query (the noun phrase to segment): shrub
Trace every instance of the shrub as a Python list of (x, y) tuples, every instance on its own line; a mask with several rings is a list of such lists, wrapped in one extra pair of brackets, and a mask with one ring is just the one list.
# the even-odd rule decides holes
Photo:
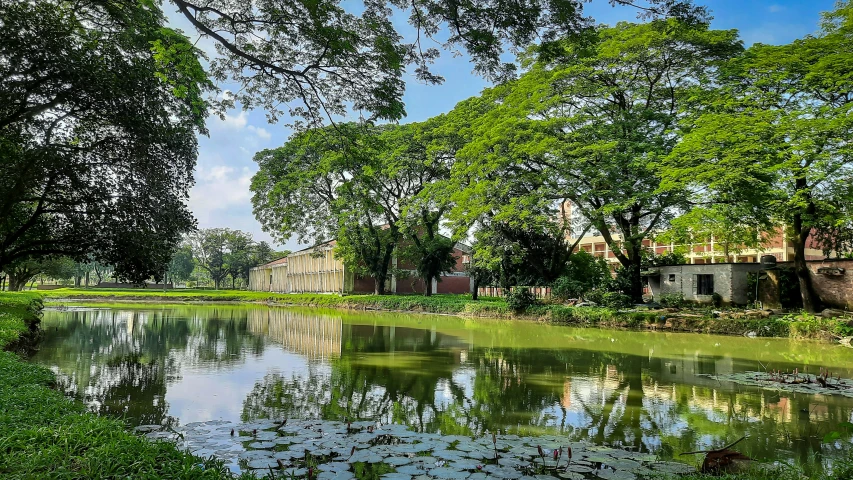
[(658, 302), (662, 307), (669, 308), (679, 308), (685, 305), (685, 301), (683, 293), (668, 293), (666, 294), (661, 294)]
[(507, 295), (507, 299), (506, 299), (508, 307), (517, 313), (523, 312), (535, 304), (537, 300), (527, 287), (519, 287), (510, 291)]
[(586, 289), (583, 283), (566, 276), (562, 276), (553, 282), (551, 289), (551, 296), (556, 300), (564, 302), (567, 300), (574, 298), (579, 298), (584, 294)]
[(604, 301), (604, 296), (607, 292), (602, 289), (596, 289), (586, 293), (584, 296), (586, 301), (592, 302), (598, 305), (603, 305)]
[(603, 295), (602, 300), (602, 305), (614, 309), (629, 308), (633, 305), (633, 303), (630, 296), (617, 292), (608, 292)]
[(718, 293), (717, 292), (713, 292), (712, 297), (712, 302), (715, 307), (719, 307), (722, 306), (722, 302), (723, 302), (722, 296)]

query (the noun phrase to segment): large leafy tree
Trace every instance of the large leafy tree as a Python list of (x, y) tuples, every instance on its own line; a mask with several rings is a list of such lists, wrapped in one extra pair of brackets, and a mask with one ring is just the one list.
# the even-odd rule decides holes
[(0, 1), (0, 174), (0, 266), (49, 255), (69, 255), (81, 260), (87, 256), (114, 265), (116, 275), (138, 282), (149, 277), (168, 261), (169, 252), (193, 221), (185, 205), (197, 152), (196, 133), (203, 133), (207, 106), (201, 95), (211, 86), (198, 59), (198, 52), (181, 33), (164, 27), (164, 19), (156, 3), (131, 0), (85, 0), (77, 2), (49, 0), (34, 2)]
[[(430, 71), (430, 65), (440, 52), (429, 45), (437, 45), (454, 52), (464, 50), (471, 56), (477, 73), (497, 79), (511, 77), (516, 66), (500, 58), (507, 48), (525, 47), (535, 40), (547, 42), (587, 27), (589, 20), (582, 14), (582, 0), (480, 0), (469, 2), (454, 0), (364, 0), (358, 3), (332, 0), (170, 0), (199, 32), (215, 41), (218, 53), (210, 66), (215, 78), (241, 84), (233, 99), (245, 106), (265, 108), (273, 119), (284, 113), (296, 120), (318, 126), (324, 119), (345, 114), (350, 107), (376, 119), (400, 120), (405, 114), (402, 99), (405, 85), (403, 79), (411, 67), (419, 81), (438, 83), (442, 78)], [(645, 16), (676, 16), (689, 19), (704, 18), (705, 9), (694, 7), (689, 0), (649, 0), (639, 12)], [(394, 24), (394, 16), (405, 15), (416, 33), (406, 40)], [(633, 5), (628, 0), (610, 0), (610, 4)]]
[(228, 244), (231, 231), (226, 228), (212, 228), (208, 229), (200, 229), (187, 237), (187, 240), (193, 253), (193, 257), (197, 265), (207, 272), (214, 283), (215, 288), (219, 289), (222, 281), (226, 279), (228, 275), (228, 266), (227, 262), (228, 248)]
[(845, 1), (826, 16), (820, 33), (783, 46), (755, 45), (724, 68), (724, 89), (713, 91), (704, 100), (709, 105), (704, 115), (688, 125), (689, 133), (668, 159), (664, 172), (668, 187), (681, 188), (685, 183), (695, 187), (699, 199), (726, 204), (751, 205), (745, 220), (772, 221), (783, 223), (794, 250), (794, 263), (805, 309), (816, 312), (821, 306), (806, 265), (805, 250), (810, 239), (816, 237), (827, 250), (839, 249), (838, 241), (849, 239), (853, 226), (853, 152), (851, 148), (853, 91), (853, 6)]
[[(681, 108), (697, 85), (708, 83), (717, 63), (742, 50), (735, 32), (710, 30), (707, 25), (669, 19), (640, 24), (621, 23), (614, 27), (599, 26), (581, 38), (535, 48), (526, 63), (528, 70), (518, 81), (486, 91), (483, 98), (460, 103), (461, 118), (471, 117), (470, 142), (458, 153), (461, 160), (454, 173), (466, 186), (459, 195), (466, 207), (459, 215), (463, 223), (493, 210), (518, 225), (534, 222), (530, 212), (549, 212), (554, 217), (558, 206), (570, 202), (574, 217), (580, 217), (603, 236), (622, 265), (631, 275), (630, 295), (638, 302), (642, 294), (640, 267), (643, 241), (684, 203), (686, 197), (678, 190), (659, 191), (660, 179), (654, 164), (669, 153), (679, 140), (675, 129), (681, 117), (690, 113)], [(464, 115), (469, 108), (484, 114)]]
[(449, 174), (448, 164), (426, 156), (424, 147), (416, 142), (418, 125), (386, 126), (377, 127), (366, 124), (346, 123), (296, 134), (281, 148), (259, 152), (255, 157), (260, 167), (252, 182), (254, 212), (266, 230), (278, 238), (285, 239), (295, 234), (300, 241), (317, 243), (333, 238), (337, 240), (336, 253), (356, 273), (375, 278), (375, 293), (384, 293), (394, 253), (403, 235), (419, 235), (421, 231), (416, 225), (424, 213), (435, 215), (437, 203), (419, 196), (427, 186)]

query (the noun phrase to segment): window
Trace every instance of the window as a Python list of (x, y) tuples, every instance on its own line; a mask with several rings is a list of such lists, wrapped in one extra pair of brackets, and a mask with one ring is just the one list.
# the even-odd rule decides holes
[(274, 283), (273, 282), (273, 276), (274, 275), (270, 274), (270, 284)]
[(714, 276), (710, 274), (700, 274), (696, 276), (696, 295), (712, 295), (714, 292)]
[(668, 279), (669, 282), (675, 282), (675, 274), (669, 274)]

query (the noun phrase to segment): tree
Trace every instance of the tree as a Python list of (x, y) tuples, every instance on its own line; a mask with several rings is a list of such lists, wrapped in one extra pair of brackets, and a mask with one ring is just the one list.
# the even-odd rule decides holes
[(197, 265), (209, 273), (211, 279), (214, 283), (216, 289), (218, 290), (222, 281), (228, 276), (228, 267), (226, 261), (229, 234), (231, 230), (223, 228), (212, 228), (208, 229), (200, 229), (187, 237), (193, 253), (194, 259)]
[[(558, 206), (570, 203), (574, 216), (580, 216), (603, 236), (621, 265), (629, 272), (631, 281), (630, 297), (639, 302), (642, 297), (640, 266), (644, 240), (685, 204), (685, 193), (675, 189), (659, 191), (660, 177), (655, 166), (679, 141), (675, 129), (680, 119), (690, 113), (683, 110), (694, 87), (711, 82), (716, 64), (742, 50), (735, 32), (710, 30), (706, 24), (669, 19), (640, 24), (620, 23), (616, 27), (599, 26), (578, 39), (533, 48), (524, 64), (529, 70), (517, 81), (484, 92), (484, 99), (461, 103), (456, 109), (487, 110), (472, 119), (470, 142), (458, 153), (465, 166), (453, 170), (467, 186), (460, 195), (469, 206), (463, 221), (489, 210), (499, 211), (505, 218), (525, 218), (531, 212), (548, 212), (553, 217)], [(469, 205), (480, 205), (479, 212)]]
[(725, 262), (731, 261), (732, 255), (736, 255), (747, 249), (753, 249), (760, 248), (767, 240), (767, 231), (774, 227), (766, 222), (757, 222), (749, 223), (744, 220), (745, 215), (738, 212), (743, 210), (743, 206), (719, 204), (706, 207), (695, 207), (671, 221), (668, 229), (655, 237), (658, 242), (670, 243), (680, 245), (703, 244), (712, 242), (714, 250), (711, 254), (722, 253)]
[(255, 245), (251, 234), (237, 230), (228, 231), (226, 238), (226, 245), (228, 252), (225, 257), (225, 261), (227, 265), (227, 271), (231, 278), (231, 285), (232, 289), (236, 289), (236, 281), (238, 278), (243, 279), (247, 282), (248, 272), (252, 266), (252, 255)]
[(515, 226), (511, 222), (494, 221), (486, 218), (478, 224), (475, 233), (475, 253), (473, 261), (476, 268), (481, 268), (489, 271), (500, 286), (506, 289), (519, 285), (549, 285), (558, 278), (566, 274), (570, 258), (577, 243), (568, 244), (565, 230), (559, 225), (553, 222), (545, 222), (539, 225)]
[[(455, 244), (451, 239), (438, 233), (436, 224), (430, 224), (432, 226), (421, 235), (414, 233), (409, 236), (411, 240), (402, 250), (400, 257), (412, 262), (419, 277), (424, 280), (425, 288), (424, 295), (432, 296), (432, 283), (434, 279), (440, 282), (442, 273), (453, 271), (457, 258), (454, 254)], [(429, 224), (425, 219), (424, 224)]]
[[(237, 101), (245, 107), (264, 107), (273, 121), (283, 114), (282, 105), (288, 106), (287, 113), (299, 123), (319, 127), (324, 117), (345, 116), (348, 105), (371, 119), (399, 120), (406, 115), (402, 100), (405, 89), (403, 78), (411, 65), (418, 80), (437, 84), (443, 79), (430, 71), (430, 65), (439, 55), (439, 49), (424, 47), (427, 40), (450, 50), (464, 49), (471, 55), (476, 71), (492, 79), (511, 78), (516, 66), (500, 59), (506, 48), (523, 48), (535, 40), (548, 42), (563, 35), (576, 33), (589, 25), (580, 0), (531, 0), (521, 3), (511, 0), (482, 0), (471, 4), (452, 0), (382, 0), (358, 2), (346, 9), (340, 0), (254, 0), (171, 0), (199, 33), (215, 40), (219, 56), (211, 62), (211, 74), (220, 81), (229, 80), (241, 86), (228, 102)], [(704, 8), (693, 6), (689, 0), (649, 0), (641, 11), (647, 16), (677, 16), (688, 19), (705, 18), (707, 14)], [(395, 10), (408, 15), (409, 23), (415, 30), (414, 38), (406, 40), (392, 23)], [(612, 0), (611, 4), (634, 5), (626, 0)]]
[(196, 133), (205, 133), (204, 122), (208, 110), (202, 94), (213, 87), (199, 62), (199, 51), (179, 32), (163, 27), (164, 18), (156, 3), (125, 0), (87, 0), (71, 3), (55, 0), (32, 2), (0, 2), (0, 120), (0, 267), (50, 255), (68, 255), (82, 261), (87, 256), (114, 265), (117, 274), (139, 282), (156, 272), (182, 233), (194, 224), (185, 204), (197, 153)]
[(185, 243), (175, 250), (168, 268), (168, 275), (174, 280), (180, 282), (190, 280), (196, 265), (194, 261), (192, 248), (190, 244)]
[(7, 266), (7, 273), (9, 282), (8, 287), (10, 291), (21, 291), (30, 281), (35, 279), (39, 275), (45, 275), (52, 278), (63, 280), (70, 278), (75, 275), (76, 265), (74, 261), (67, 257), (53, 257), (47, 258), (21, 260)]
[(442, 210), (428, 198), (420, 198), (419, 194), (430, 184), (449, 175), (449, 165), (428, 156), (424, 144), (415, 140), (420, 125), (378, 126), (365, 124), (347, 123), (297, 134), (281, 148), (259, 152), (254, 158), (260, 167), (252, 182), (254, 212), (266, 231), (283, 240), (295, 234), (302, 242), (321, 243), (331, 238), (337, 239), (336, 254), (354, 273), (374, 277), (376, 294), (384, 293), (394, 253), (405, 229), (411, 235), (419, 230), (411, 227), (425, 214), (440, 216)]
[(806, 262), (805, 249), (810, 239), (816, 236), (827, 250), (832, 250), (836, 240), (850, 238), (853, 216), (849, 206), (853, 203), (853, 153), (849, 139), (853, 130), (851, 113), (853, 89), (851, 38), (853, 34), (853, 4), (844, 0), (836, 10), (825, 15), (821, 33), (780, 47), (757, 44), (727, 64), (722, 79), (724, 88), (707, 94), (705, 101), (708, 105), (703, 115), (687, 126), (688, 133), (681, 144), (666, 160), (664, 174), (668, 180), (666, 187), (681, 188), (685, 184), (696, 187), (701, 201), (752, 206), (743, 217), (745, 222), (782, 222), (794, 250), (794, 264), (805, 310), (813, 312), (821, 308)]

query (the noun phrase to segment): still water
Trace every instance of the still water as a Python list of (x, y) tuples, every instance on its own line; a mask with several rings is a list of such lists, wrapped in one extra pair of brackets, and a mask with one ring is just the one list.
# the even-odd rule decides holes
[(549, 433), (671, 457), (681, 452), (717, 447), (747, 435), (738, 448), (757, 459), (782, 459), (810, 463), (816, 453), (831, 454), (837, 445), (821, 443), (824, 436), (852, 418), (853, 398), (783, 393), (713, 380), (701, 375), (768, 369), (818, 371), (822, 366), (844, 377), (853, 378), (853, 349), (815, 342), (702, 335), (571, 328), (519, 322), (461, 319), (456, 317), (344, 312), (327, 310), (245, 306), (121, 306), (99, 309), (46, 310), (43, 319), (44, 339), (32, 361), (55, 370), (61, 388), (87, 403), (94, 412), (125, 417), (132, 424), (183, 424), (207, 420), (250, 421), (265, 418), (367, 419), (407, 424), (420, 431), (467, 435), (497, 430), (530, 435)]

